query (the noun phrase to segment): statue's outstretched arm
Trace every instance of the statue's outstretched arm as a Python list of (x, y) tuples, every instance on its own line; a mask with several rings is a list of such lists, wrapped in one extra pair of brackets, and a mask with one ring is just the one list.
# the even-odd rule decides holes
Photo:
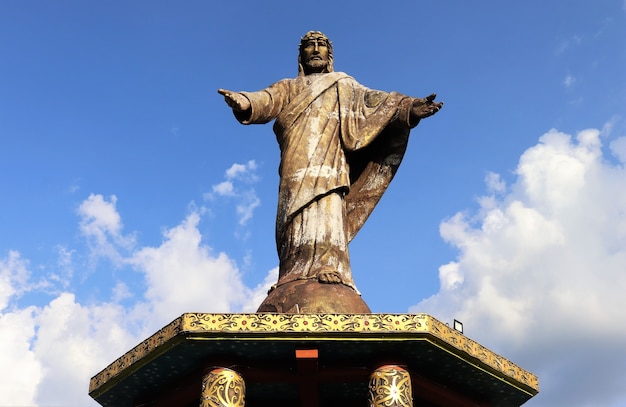
[(251, 104), (249, 100), (245, 96), (240, 93), (227, 90), (223, 89), (218, 89), (218, 93), (224, 96), (225, 102), (236, 112), (245, 112), (251, 108)]

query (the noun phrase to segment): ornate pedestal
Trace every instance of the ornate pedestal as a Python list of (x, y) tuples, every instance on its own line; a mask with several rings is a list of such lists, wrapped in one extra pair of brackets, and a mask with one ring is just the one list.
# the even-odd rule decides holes
[(519, 406), (538, 393), (538, 378), (426, 314), (215, 314), (190, 313), (184, 314), (121, 357), (91, 379), (89, 394), (105, 407), (221, 406), (378, 406)]

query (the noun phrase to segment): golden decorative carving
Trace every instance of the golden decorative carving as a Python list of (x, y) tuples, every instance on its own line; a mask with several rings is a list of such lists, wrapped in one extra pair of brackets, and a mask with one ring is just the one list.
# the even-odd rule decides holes
[(282, 338), (335, 340), (358, 337), (359, 340), (375, 340), (383, 336), (387, 339), (413, 340), (423, 338), (452, 353), (459, 355), (495, 375), (522, 387), (535, 394), (538, 390), (538, 377), (521, 368), (427, 314), (276, 314), (270, 313), (232, 314), (186, 313), (128, 352), (91, 379), (90, 392), (101, 391), (113, 385), (120, 374), (130, 367), (137, 369), (155, 357), (166, 351), (167, 347), (189, 338), (234, 337), (239, 339), (260, 337), (265, 338), (269, 336)]
[(429, 331), (428, 324), (430, 317), (425, 314), (287, 314), (267, 313), (245, 314), (193, 314), (183, 314), (183, 330), (194, 332), (222, 332), (226, 331), (255, 333), (278, 332), (299, 332), (316, 333), (339, 332), (351, 333), (358, 332), (390, 332), (425, 333)]
[(230, 369), (224, 368), (216, 368), (203, 377), (202, 386), (202, 393), (200, 407), (245, 407), (245, 383), (242, 377), (236, 372)]
[(375, 370), (370, 377), (369, 384), (369, 407), (413, 407), (411, 380), (409, 373), (404, 369), (395, 365), (385, 365)]

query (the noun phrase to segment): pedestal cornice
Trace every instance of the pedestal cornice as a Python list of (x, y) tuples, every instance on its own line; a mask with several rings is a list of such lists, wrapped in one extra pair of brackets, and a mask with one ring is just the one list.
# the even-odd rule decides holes
[[(510, 391), (528, 400), (538, 392), (538, 380), (536, 376), (451, 328), (427, 314), (272, 314), (268, 313), (234, 314), (185, 313), (119, 358), (91, 379), (89, 393), (97, 400), (109, 398), (122, 388), (127, 391), (138, 386), (137, 377), (132, 385), (129, 380), (141, 370), (156, 372), (161, 364), (176, 365), (181, 372), (195, 368), (192, 362), (184, 360), (192, 346), (200, 358), (218, 355), (228, 355), (239, 360), (253, 360), (261, 358), (281, 358), (281, 348), (287, 343), (294, 346), (326, 346), (331, 354), (335, 348), (339, 354), (348, 354), (353, 351), (355, 360), (359, 359), (358, 352), (395, 356), (404, 354), (406, 359), (419, 367), (431, 364), (443, 372), (440, 376), (449, 376), (453, 382), (456, 370), (472, 370), (469, 380), (476, 380), (480, 386), (500, 386), (500, 391)], [(442, 365), (436, 360), (428, 361), (433, 354), (439, 355)], [(458, 375), (468, 375), (460, 371)]]

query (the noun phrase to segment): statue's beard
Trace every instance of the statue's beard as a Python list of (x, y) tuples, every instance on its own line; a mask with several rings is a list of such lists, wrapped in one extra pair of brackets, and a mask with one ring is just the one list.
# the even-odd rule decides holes
[(327, 60), (319, 59), (311, 59), (306, 62), (305, 67), (307, 71), (318, 72), (323, 72), (328, 66), (328, 62)]

